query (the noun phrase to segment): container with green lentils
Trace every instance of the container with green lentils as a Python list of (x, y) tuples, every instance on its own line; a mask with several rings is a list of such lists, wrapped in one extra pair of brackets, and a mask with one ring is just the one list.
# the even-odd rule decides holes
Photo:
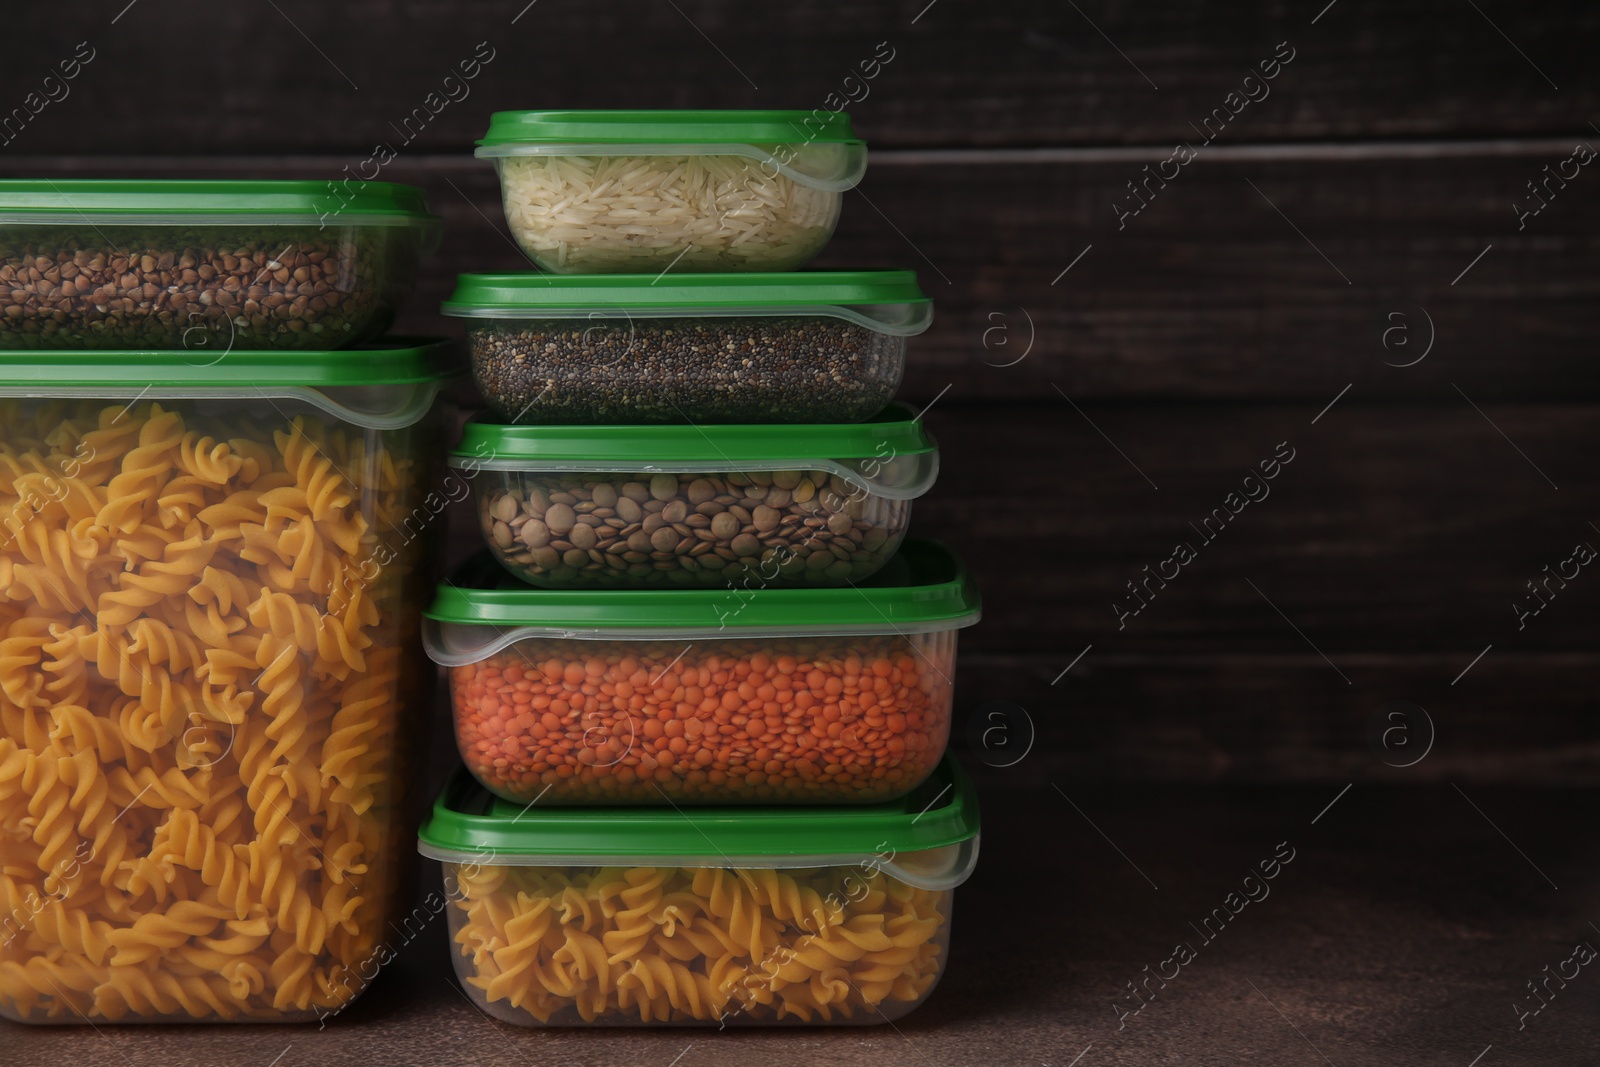
[(470, 421), (450, 461), (473, 482), (480, 525), (491, 552), (510, 573), (538, 587), (645, 589), (669, 587), (726, 587), (731, 591), (727, 611), (739, 610), (738, 590), (803, 585), (845, 585), (869, 578), (891, 558), (907, 530), (911, 501), (929, 490), (938, 470), (937, 446), (908, 408), (895, 403), (865, 422), (851, 424), (654, 426), (533, 426)]
[(520, 424), (648, 424), (851, 423), (871, 418), (892, 398), (903, 372), (907, 337), (923, 332), (931, 322), (931, 305), (910, 270), (773, 274), (617, 275), (464, 274), (442, 311), (467, 319), (473, 373), (480, 392), (499, 420)]

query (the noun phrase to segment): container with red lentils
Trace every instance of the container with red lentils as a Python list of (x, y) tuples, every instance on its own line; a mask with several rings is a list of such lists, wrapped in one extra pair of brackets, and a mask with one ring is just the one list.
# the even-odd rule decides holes
[(909, 539), (875, 578), (844, 589), (770, 586), (744, 589), (550, 590), (531, 588), (511, 578), (487, 555), (475, 556), (441, 584), (426, 614), (423, 637), (431, 658), (448, 669), (456, 735), (462, 758), (473, 775), (498, 797), (526, 804), (828, 804), (877, 802), (904, 796), (930, 776), (945, 751), (950, 731), (957, 631), (979, 621), (980, 598), (965, 568), (950, 550), (936, 543)]

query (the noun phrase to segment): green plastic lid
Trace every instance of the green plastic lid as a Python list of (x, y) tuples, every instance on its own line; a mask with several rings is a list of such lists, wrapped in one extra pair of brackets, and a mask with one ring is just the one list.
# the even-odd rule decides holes
[(635, 590), (550, 590), (531, 587), (513, 578), (485, 551), (465, 561), (441, 582), (423, 616), (437, 624), (423, 627), (429, 657), (447, 666), (476, 662), (528, 637), (665, 640), (763, 635), (906, 634), (959, 629), (979, 622), (982, 602), (975, 583), (958, 557), (946, 545), (908, 538), (888, 564), (868, 581), (837, 588), (784, 587)]
[(914, 270), (867, 270), (778, 273), (713, 273), (654, 277), (647, 275), (557, 275), (532, 272), (458, 275), (457, 288), (440, 307), (444, 315), (472, 318), (600, 318), (732, 316), (791, 316), (816, 315), (843, 318), (882, 332), (904, 337), (923, 332), (932, 320), (932, 302), (919, 287)]
[(933, 455), (938, 446), (909, 407), (898, 402), (889, 405), (870, 421), (847, 424), (606, 425), (513, 425), (474, 419), (464, 425), (462, 438), (451, 454), (452, 465), (477, 469), (523, 470), (784, 469), (820, 459), (849, 460)]
[(480, 146), (551, 143), (690, 144), (752, 144), (809, 143), (860, 144), (847, 112), (784, 110), (579, 110), (575, 111), (503, 111), (492, 113), (487, 134), (476, 143)]
[(732, 309), (932, 303), (919, 286), (914, 270), (864, 270), (860, 271), (812, 271), (781, 273), (713, 273), (667, 276), (599, 274), (558, 275), (533, 272), (459, 274), (456, 289), (440, 307), (445, 315), (467, 316), (535, 309), (614, 310), (670, 310), (684, 308), (727, 308)]
[[(495, 865), (668, 865), (733, 867), (830, 865), (866, 860), (910, 881), (947, 888), (965, 879), (975, 858), (980, 825), (977, 795), (960, 764), (948, 753), (928, 781), (901, 800), (871, 805), (766, 807), (740, 806), (685, 809), (674, 807), (543, 807), (510, 802), (488, 793), (461, 767), (447, 783), (419, 831), (419, 853), (443, 861)], [(957, 846), (940, 864), (919, 863), (918, 853)]]
[(410, 186), (385, 182), (341, 182), (296, 180), (0, 179), (0, 221), (124, 221), (124, 217), (160, 219), (176, 216), (186, 223), (214, 220), (249, 222), (319, 221), (332, 215), (341, 221), (399, 225), (438, 221), (428, 213), (424, 190)]
[(109, 388), (140, 388), (151, 392), (211, 388), (238, 389), (245, 396), (253, 389), (284, 386), (320, 387), (391, 385), (436, 381), (458, 371), (452, 342), (434, 339), (391, 338), (380, 344), (340, 350), (271, 350), (237, 349), (213, 352), (198, 348), (191, 350), (64, 350), (60, 351), (0, 350), (0, 389), (7, 395), (59, 395), (64, 391)]

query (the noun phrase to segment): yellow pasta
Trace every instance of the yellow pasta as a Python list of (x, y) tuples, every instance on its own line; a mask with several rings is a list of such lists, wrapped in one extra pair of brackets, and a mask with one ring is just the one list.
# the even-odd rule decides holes
[(917, 888), (873, 868), (840, 866), (800, 869), (648, 868), (576, 868), (446, 864), (447, 886), (454, 884), (451, 920), (463, 980), (487, 1010), (503, 1019), (527, 1023), (826, 1022), (891, 1020), (925, 998), (936, 982), (943, 964), (949, 892)]
[(399, 594), (410, 583), (415, 548), (392, 553), (383, 542), (405, 519), (417, 473), (408, 449), (391, 455), (386, 437), (319, 417), (260, 418), (196, 402), (0, 401), (0, 1015), (36, 1021), (309, 1017), (336, 1010), (368, 982), (354, 975), (378, 951), (398, 890), (398, 782), (405, 775), (401, 704), (418, 686), (409, 641), (417, 622)]

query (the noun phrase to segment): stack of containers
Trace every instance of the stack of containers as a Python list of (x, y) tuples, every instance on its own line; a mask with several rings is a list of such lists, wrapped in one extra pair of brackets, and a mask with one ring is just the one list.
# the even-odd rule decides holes
[(968, 782), (948, 755), (957, 630), (978, 621), (978, 596), (962, 564), (942, 545), (905, 539), (912, 502), (934, 483), (937, 448), (910, 409), (894, 402), (909, 338), (928, 328), (932, 308), (909, 271), (799, 272), (827, 241), (867, 155), (843, 113), (707, 112), (498, 112), (477, 153), (496, 162), (512, 237), (545, 273), (463, 275), (444, 312), (466, 319), (473, 374), (491, 413), (469, 423), (450, 461), (471, 479), (487, 549), (443, 582), (425, 615), (428, 653), (446, 669), (463, 769), (440, 797), (419, 838), (422, 853), (444, 861), (456, 970), (470, 997), (495, 1017), (527, 1025), (877, 1022), (898, 1017), (925, 999), (944, 968), (952, 890), (969, 874), (977, 853), (977, 805)]
[(28, 1022), (307, 1020), (337, 1012), (370, 983), (414, 864), (403, 800), (413, 773), (414, 696), (428, 691), (415, 648), (428, 575), (426, 491), (441, 444), (432, 403), (450, 369), (443, 343), (383, 338), (438, 231), (420, 190), (390, 184), (262, 181), (0, 181), (0, 1015)]

